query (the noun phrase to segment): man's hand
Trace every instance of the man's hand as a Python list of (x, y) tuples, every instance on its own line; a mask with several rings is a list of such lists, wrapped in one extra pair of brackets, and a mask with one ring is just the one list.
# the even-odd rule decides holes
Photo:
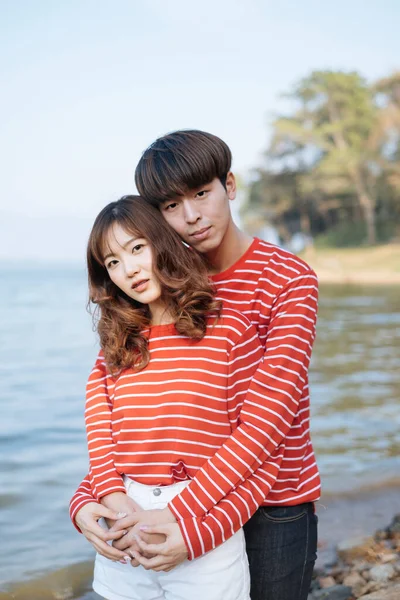
[[(118, 550), (123, 551), (126, 557), (128, 555), (132, 557), (132, 552), (140, 552), (136, 541), (138, 536), (141, 535), (142, 540), (147, 543), (157, 545), (165, 542), (166, 538), (165, 534), (149, 534), (140, 531), (142, 524), (138, 523), (129, 529), (129, 531), (121, 538), (114, 543), (118, 543)], [(139, 563), (135, 560), (131, 560), (131, 566), (139, 566)], [(143, 556), (150, 558), (154, 555), (148, 555), (144, 552)]]
[(102, 517), (114, 521), (121, 520), (122, 514), (113, 511), (96, 502), (90, 502), (81, 508), (77, 513), (75, 517), (75, 521), (85, 537), (94, 547), (98, 553), (107, 558), (114, 561), (125, 560), (127, 554), (107, 544), (107, 541), (118, 539), (126, 533), (126, 530), (122, 529), (111, 531), (106, 531), (98, 524), (98, 520)]
[[(138, 563), (143, 566), (146, 570), (163, 571), (168, 572), (188, 558), (188, 552), (179, 527), (178, 523), (170, 523), (165, 525), (145, 526), (140, 526), (140, 535), (135, 535), (135, 539), (139, 552), (131, 548), (129, 552), (135, 561), (135, 565)], [(150, 544), (145, 542), (142, 538), (142, 533), (151, 534), (162, 534), (166, 537), (166, 541), (161, 544)], [(152, 556), (152, 558), (147, 557)]]
[[(119, 520), (111, 527), (110, 531), (113, 532), (122, 529), (129, 530), (127, 534), (112, 543), (114, 547), (122, 551), (130, 548), (136, 545), (135, 541), (135, 537), (139, 532), (139, 528), (143, 525), (149, 525), (154, 526), (167, 524), (176, 522), (175, 518), (167, 506), (165, 509), (140, 510)], [(148, 534), (143, 531), (142, 539), (146, 542), (152, 544), (159, 544), (165, 542), (165, 535), (159, 534)]]

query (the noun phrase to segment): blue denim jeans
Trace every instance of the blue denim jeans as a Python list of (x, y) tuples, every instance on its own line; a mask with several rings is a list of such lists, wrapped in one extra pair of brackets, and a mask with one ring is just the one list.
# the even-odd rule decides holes
[(308, 596), (317, 549), (317, 518), (314, 512), (313, 503), (307, 503), (295, 506), (288, 506), (260, 507), (244, 527), (247, 554), (249, 560), (251, 580), (251, 600), (306, 600)]

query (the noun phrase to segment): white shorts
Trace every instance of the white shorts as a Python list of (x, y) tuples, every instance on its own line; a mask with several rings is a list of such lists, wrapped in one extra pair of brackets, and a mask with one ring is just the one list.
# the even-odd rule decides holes
[[(94, 591), (108, 600), (250, 600), (250, 577), (243, 530), (241, 529), (227, 541), (215, 549), (200, 557), (191, 561), (187, 560), (169, 572), (157, 572), (146, 570), (141, 566), (134, 568), (129, 563), (125, 565), (105, 558), (98, 554), (96, 555), (93, 586)], [(170, 486), (148, 486), (127, 479), (127, 493), (144, 509), (161, 509), (190, 482), (180, 482)]]

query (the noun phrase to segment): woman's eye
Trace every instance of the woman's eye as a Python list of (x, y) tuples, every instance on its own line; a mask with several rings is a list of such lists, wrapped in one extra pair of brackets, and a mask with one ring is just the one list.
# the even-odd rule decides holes
[(132, 248), (132, 252), (136, 252), (140, 251), (140, 249), (144, 247), (144, 244), (138, 244), (136, 245)]
[(116, 260), (112, 260), (107, 263), (106, 268), (109, 269), (113, 267), (117, 264), (118, 261)]

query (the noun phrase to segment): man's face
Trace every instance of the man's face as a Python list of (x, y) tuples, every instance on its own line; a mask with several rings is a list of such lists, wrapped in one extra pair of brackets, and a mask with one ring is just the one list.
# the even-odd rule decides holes
[(160, 209), (164, 217), (186, 243), (195, 248), (202, 253), (212, 252), (220, 246), (229, 227), (233, 225), (229, 202), (236, 197), (236, 188), (235, 179), (232, 173), (227, 173), (226, 190), (217, 177), (208, 184), (197, 189), (188, 191), (184, 196), (179, 196), (162, 204)]

